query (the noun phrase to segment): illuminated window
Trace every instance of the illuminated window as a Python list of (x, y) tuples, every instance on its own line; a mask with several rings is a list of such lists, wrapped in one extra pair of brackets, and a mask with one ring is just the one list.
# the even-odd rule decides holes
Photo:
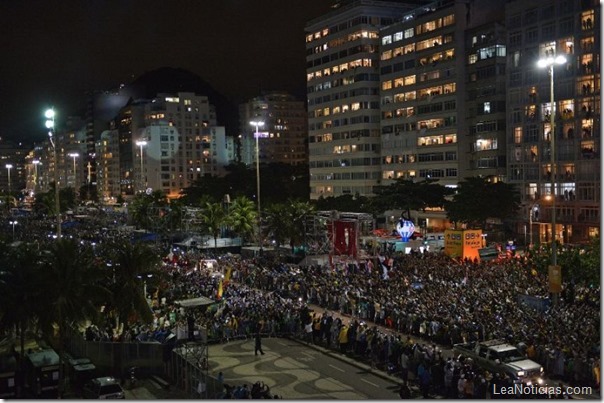
[(593, 29), (594, 17), (594, 10), (591, 10), (583, 12), (581, 18), (582, 30), (591, 30)]
[(456, 134), (448, 134), (450, 135), (445, 135), (445, 143), (448, 144), (453, 144), (457, 142), (457, 139)]
[(515, 127), (514, 130), (514, 142), (515, 144), (519, 144), (522, 143), (522, 127)]
[(404, 84), (406, 85), (410, 85), (415, 84), (416, 80), (416, 76), (415, 75), (411, 75), (404, 78)]
[(381, 60), (388, 60), (392, 58), (392, 50), (387, 50), (389, 51), (384, 51), (381, 56)]

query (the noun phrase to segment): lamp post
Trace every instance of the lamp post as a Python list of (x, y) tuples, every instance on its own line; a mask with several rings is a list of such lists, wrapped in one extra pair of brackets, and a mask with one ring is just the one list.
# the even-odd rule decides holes
[(55, 199), (56, 221), (56, 227), (57, 239), (61, 239), (61, 221), (60, 206), (59, 193), (58, 170), (58, 166), (56, 146), (55, 142), (53, 138), (55, 123), (55, 112), (53, 108), (51, 108), (45, 111), (46, 122), (45, 124), (47, 129), (49, 129), (48, 134), (49, 138), (53, 151), (53, 157), (54, 171), (53, 173), (55, 185)]
[(88, 161), (87, 166), (87, 182), (88, 186), (90, 186), (91, 180), (91, 170), (92, 166), (90, 162), (91, 161)]
[(79, 156), (79, 153), (69, 153), (68, 156), (73, 158), (73, 166), (74, 184), (74, 189), (77, 193), (76, 185), (77, 187), (77, 182), (76, 163), (76, 158), (80, 157)]
[(138, 140), (137, 142), (136, 140), (136, 145), (140, 147), (140, 162), (141, 180), (140, 178), (141, 186), (141, 191), (144, 191), (146, 187), (146, 184), (143, 177), (144, 173), (143, 169), (144, 165), (143, 152), (143, 147), (147, 145), (147, 141), (145, 140)]
[(42, 163), (38, 160), (33, 160), (32, 162), (34, 166), (34, 192), (35, 192), (37, 187), (38, 171), (38, 165)]
[(11, 186), (11, 176), (10, 174), (13, 167), (13, 165), (11, 164), (6, 164), (5, 167), (7, 168), (8, 178), (8, 188), (7, 205), (10, 209), (9, 203), (10, 205)]
[(255, 121), (250, 121), (250, 125), (255, 126), (255, 151), (256, 165), (257, 199), (258, 221), (258, 236), (260, 247), (262, 247), (261, 234), (260, 223), (261, 225), (261, 210), (260, 187), (260, 175), (259, 152), (259, 128), (264, 126), (264, 121), (258, 120), (253, 120)]
[[(557, 280), (560, 275), (560, 269), (557, 265), (556, 225), (556, 194), (555, 190), (556, 180), (556, 173), (555, 136), (555, 119), (556, 109), (554, 97), (554, 68), (555, 64), (562, 65), (568, 60), (562, 55), (553, 56), (553, 55), (538, 60), (537, 65), (540, 68), (548, 68), (550, 79), (550, 104), (551, 108), (550, 119), (550, 129), (551, 133), (550, 140), (551, 187), (552, 207), (551, 211), (552, 241), (550, 275), (550, 290), (559, 289), (559, 287), (552, 287), (552, 276), (555, 275)], [(557, 296), (560, 291), (552, 291), (555, 297), (553, 301), (557, 302)]]
[(539, 201), (535, 201), (535, 202), (531, 204), (529, 211), (529, 249), (532, 249), (533, 245), (533, 214), (534, 216), (535, 207), (538, 205)]
[(15, 240), (15, 227), (18, 223), (18, 221), (14, 220), (12, 220), (8, 222), (10, 223), (8, 224), (12, 225), (12, 233), (13, 243)]
[[(531, 204), (529, 211), (529, 244), (532, 248), (533, 242), (533, 223), (534, 223), (533, 219), (535, 211), (535, 207), (539, 205), (541, 201), (542, 200), (537, 200)], [(546, 195), (545, 197), (544, 195), (544, 200), (549, 201), (552, 199), (550, 195)]]

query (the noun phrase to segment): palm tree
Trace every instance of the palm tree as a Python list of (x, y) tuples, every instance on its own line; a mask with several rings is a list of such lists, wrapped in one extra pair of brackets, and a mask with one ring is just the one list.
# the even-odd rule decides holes
[(100, 306), (107, 301), (110, 295), (108, 290), (101, 285), (103, 273), (91, 247), (80, 245), (77, 241), (67, 238), (62, 238), (49, 245), (49, 254), (42, 256), (41, 262), (43, 269), (40, 274), (44, 283), (44, 292), (39, 304), (44, 309), (44, 313), (40, 318), (40, 324), (45, 334), (52, 340), (57, 340), (60, 360), (60, 393), (63, 386), (63, 352), (66, 339), (71, 328), (76, 325), (90, 320), (94, 321), (98, 318), (100, 311)]
[(179, 199), (174, 199), (176, 200), (171, 200), (167, 209), (167, 214), (163, 216), (165, 225), (171, 232), (178, 228), (181, 229), (182, 221), (184, 214), (184, 205), (183, 201)]
[(33, 330), (38, 317), (44, 314), (45, 307), (40, 302), (45, 292), (41, 279), (38, 255), (30, 246), (23, 244), (16, 248), (9, 247), (3, 243), (0, 247), (0, 329), (6, 329), (15, 328), (20, 343), (19, 366), (20, 370), (24, 371), (24, 347), (27, 330)]
[(286, 204), (287, 215), (290, 223), (288, 226), (288, 236), (290, 240), (290, 245), (293, 254), (295, 246), (304, 242), (305, 238), (306, 227), (305, 224), (307, 219), (314, 211), (313, 206), (308, 202), (293, 200), (289, 200)]
[(254, 203), (245, 196), (240, 196), (235, 199), (229, 208), (227, 220), (227, 224), (232, 228), (232, 230), (242, 238), (242, 242), (254, 233), (254, 228), (256, 224), (257, 214)]
[(151, 229), (159, 221), (159, 210), (167, 206), (168, 204), (167, 197), (162, 191), (156, 190), (150, 194), (140, 193), (135, 196), (128, 209), (132, 222), (144, 229)]
[(209, 233), (213, 236), (215, 244), (215, 248), (217, 248), (217, 239), (220, 232), (221, 228), (226, 222), (226, 216), (225, 212), (221, 203), (212, 203), (206, 202), (201, 213), (200, 218), (205, 229)]
[(154, 283), (159, 281), (160, 274), (158, 267), (161, 258), (153, 249), (145, 244), (116, 241), (106, 246), (107, 255), (115, 271), (115, 276), (112, 288), (113, 294), (113, 304), (119, 323), (127, 323), (131, 317), (136, 317), (147, 324), (154, 320), (144, 292), (144, 283), (149, 282)]
[(273, 204), (267, 210), (267, 226), (269, 233), (275, 241), (278, 247), (288, 241), (293, 252), (295, 246), (300, 244), (304, 239), (306, 218), (315, 210), (309, 203), (290, 199), (286, 203), (280, 204)]
[(290, 224), (285, 204), (272, 204), (267, 208), (266, 221), (267, 225), (266, 228), (269, 236), (275, 241), (277, 248), (286, 242), (289, 232), (288, 227)]

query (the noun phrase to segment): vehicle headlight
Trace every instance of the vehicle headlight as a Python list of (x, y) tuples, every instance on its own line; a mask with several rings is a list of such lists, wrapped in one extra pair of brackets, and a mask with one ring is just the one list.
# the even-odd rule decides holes
[(527, 386), (531, 386), (532, 385), (532, 381), (527, 381), (526, 384)]
[(539, 385), (543, 385), (544, 381), (542, 378), (538, 378), (537, 381), (537, 382)]
[(542, 367), (540, 367), (540, 372), (543, 373), (544, 372), (544, 368)]
[(518, 377), (522, 377), (525, 376), (525, 371), (518, 371), (517, 374)]

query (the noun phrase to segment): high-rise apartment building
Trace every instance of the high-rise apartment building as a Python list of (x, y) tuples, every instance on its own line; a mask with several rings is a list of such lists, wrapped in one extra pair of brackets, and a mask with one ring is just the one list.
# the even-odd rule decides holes
[(344, 3), (329, 13), (309, 22), (306, 27), (307, 92), (309, 121), (309, 156), (311, 199), (349, 194), (369, 196), (381, 179), (380, 138), (380, 81), (379, 60), (380, 28), (391, 25), (397, 18), (412, 7), (402, 3), (381, 1), (360, 0)]
[[(207, 97), (185, 92), (175, 94), (159, 94), (153, 99), (132, 101), (122, 109), (111, 125), (111, 130), (104, 132), (97, 144), (97, 173), (100, 193), (107, 199), (115, 199), (118, 195), (129, 196), (148, 189), (160, 190), (171, 198), (176, 198), (184, 188), (191, 186), (199, 178), (205, 175), (224, 175), (224, 169), (234, 158), (234, 144), (231, 137), (226, 137), (224, 127), (216, 125), (215, 112)], [(116, 172), (119, 176), (116, 188)]]
[[(476, 99), (476, 90), (487, 92), (486, 87), (496, 87), (496, 73), (504, 75), (505, 59), (505, 48), (497, 54), (494, 43), (487, 46), (486, 38), (480, 42), (482, 47), (478, 47), (478, 41), (466, 38), (467, 29), (487, 21), (503, 16), (503, 5), (497, 2), (481, 1), (466, 3), (444, 0), (431, 3), (403, 14), (392, 24), (382, 29), (380, 35), (381, 153), (381, 183), (387, 186), (399, 178), (416, 181), (431, 179), (444, 186), (455, 187), (464, 177), (480, 175), (501, 178), (505, 175), (505, 158), (497, 160), (497, 132), (492, 128), (482, 130), (483, 125), (498, 117), (505, 121), (505, 93), (502, 87), (498, 99)], [(425, 222), (427, 227), (434, 229), (446, 228), (446, 219), (444, 210), (418, 212), (416, 218)], [(490, 55), (493, 51), (493, 61), (483, 61), (483, 53)], [(480, 65), (473, 66), (476, 53), (481, 59)], [(484, 76), (488, 64), (493, 73)], [(483, 115), (488, 112), (499, 113), (487, 118)], [(503, 139), (505, 126), (500, 126), (500, 135)], [(494, 67), (496, 56), (499, 63), (498, 70)], [(476, 137), (476, 127), (483, 131)], [(477, 83), (477, 71), (482, 72)], [(481, 167), (490, 167), (490, 171), (484, 171)], [(498, 81), (504, 84), (505, 75)], [(475, 35), (483, 35), (479, 28)], [(492, 105), (491, 111), (483, 105)], [(482, 103), (482, 109), (477, 108)]]
[(502, 23), (504, 9), (503, 4), (495, 3), (500, 5), (501, 18), (475, 28), (467, 29), (465, 37), (465, 58), (467, 65), (467, 70), (465, 75), (466, 89), (462, 95), (466, 100), (466, 126), (459, 136), (459, 140), (465, 153), (460, 153), (459, 164), (460, 178), (479, 176), (488, 179), (492, 182), (507, 181), (506, 116), (506, 56), (507, 52), (505, 27)]
[(114, 126), (109, 130), (103, 131), (99, 140), (97, 140), (95, 146), (96, 160), (96, 168), (95, 166), (97, 193), (100, 201), (105, 204), (113, 204), (121, 194), (120, 183), (120, 165), (119, 142), (119, 135)]
[[(440, 184), (454, 187), (466, 177), (479, 176), (494, 181), (505, 181), (517, 185), (522, 195), (523, 210), (518, 218), (517, 234), (536, 232), (535, 241), (551, 241), (551, 193), (556, 195), (557, 237), (564, 242), (582, 241), (598, 232), (600, 217), (600, 24), (600, 6), (595, 0), (566, 0), (555, 2), (539, 0), (496, 2), (481, 0), (463, 2), (440, 0), (405, 11), (396, 8), (379, 15), (381, 23), (376, 43), (364, 38), (376, 39), (371, 26), (358, 31), (347, 27), (376, 15), (366, 2), (350, 2), (307, 25), (307, 79), (308, 83), (311, 196), (373, 193), (369, 183), (388, 185), (398, 178), (414, 180), (437, 179)], [(547, 69), (537, 68), (538, 59), (565, 55), (566, 63), (554, 67), (555, 80), (551, 86)], [(445, 211), (421, 212), (417, 218), (429, 218), (433, 227), (446, 226)], [(552, 112), (555, 118), (554, 167), (550, 140)], [(375, 95), (379, 95), (380, 127), (374, 125)], [(554, 90), (554, 106), (549, 98), (552, 86)], [(351, 62), (356, 68), (355, 75), (350, 75)], [(355, 167), (365, 163), (361, 172)], [(372, 152), (380, 155), (379, 163)], [(375, 87), (376, 74), (380, 87)]]
[(304, 102), (297, 100), (294, 96), (284, 92), (274, 92), (266, 93), (250, 100), (239, 107), (241, 143), (240, 155), (242, 162), (249, 165), (255, 162), (255, 134), (256, 128), (249, 123), (254, 120), (262, 120), (265, 125), (258, 130), (264, 134), (258, 139), (259, 147), (259, 158), (261, 163), (283, 163), (291, 165), (306, 164), (308, 160), (307, 143), (307, 115)]
[[(601, 220), (600, 196), (601, 192), (600, 59), (601, 17), (599, 3), (594, 0), (567, 0), (554, 2), (545, 0), (514, 0), (506, 3), (507, 53), (507, 102), (508, 174), (510, 182), (516, 184), (521, 192), (524, 213), (519, 217), (517, 231), (531, 234), (534, 242), (552, 240), (552, 196), (555, 197), (556, 238), (563, 242), (577, 242), (598, 234)], [(537, 66), (539, 59), (552, 58), (564, 56), (564, 62), (544, 69)], [(553, 113), (554, 127), (550, 124)], [(553, 68), (554, 77), (549, 74)]]

